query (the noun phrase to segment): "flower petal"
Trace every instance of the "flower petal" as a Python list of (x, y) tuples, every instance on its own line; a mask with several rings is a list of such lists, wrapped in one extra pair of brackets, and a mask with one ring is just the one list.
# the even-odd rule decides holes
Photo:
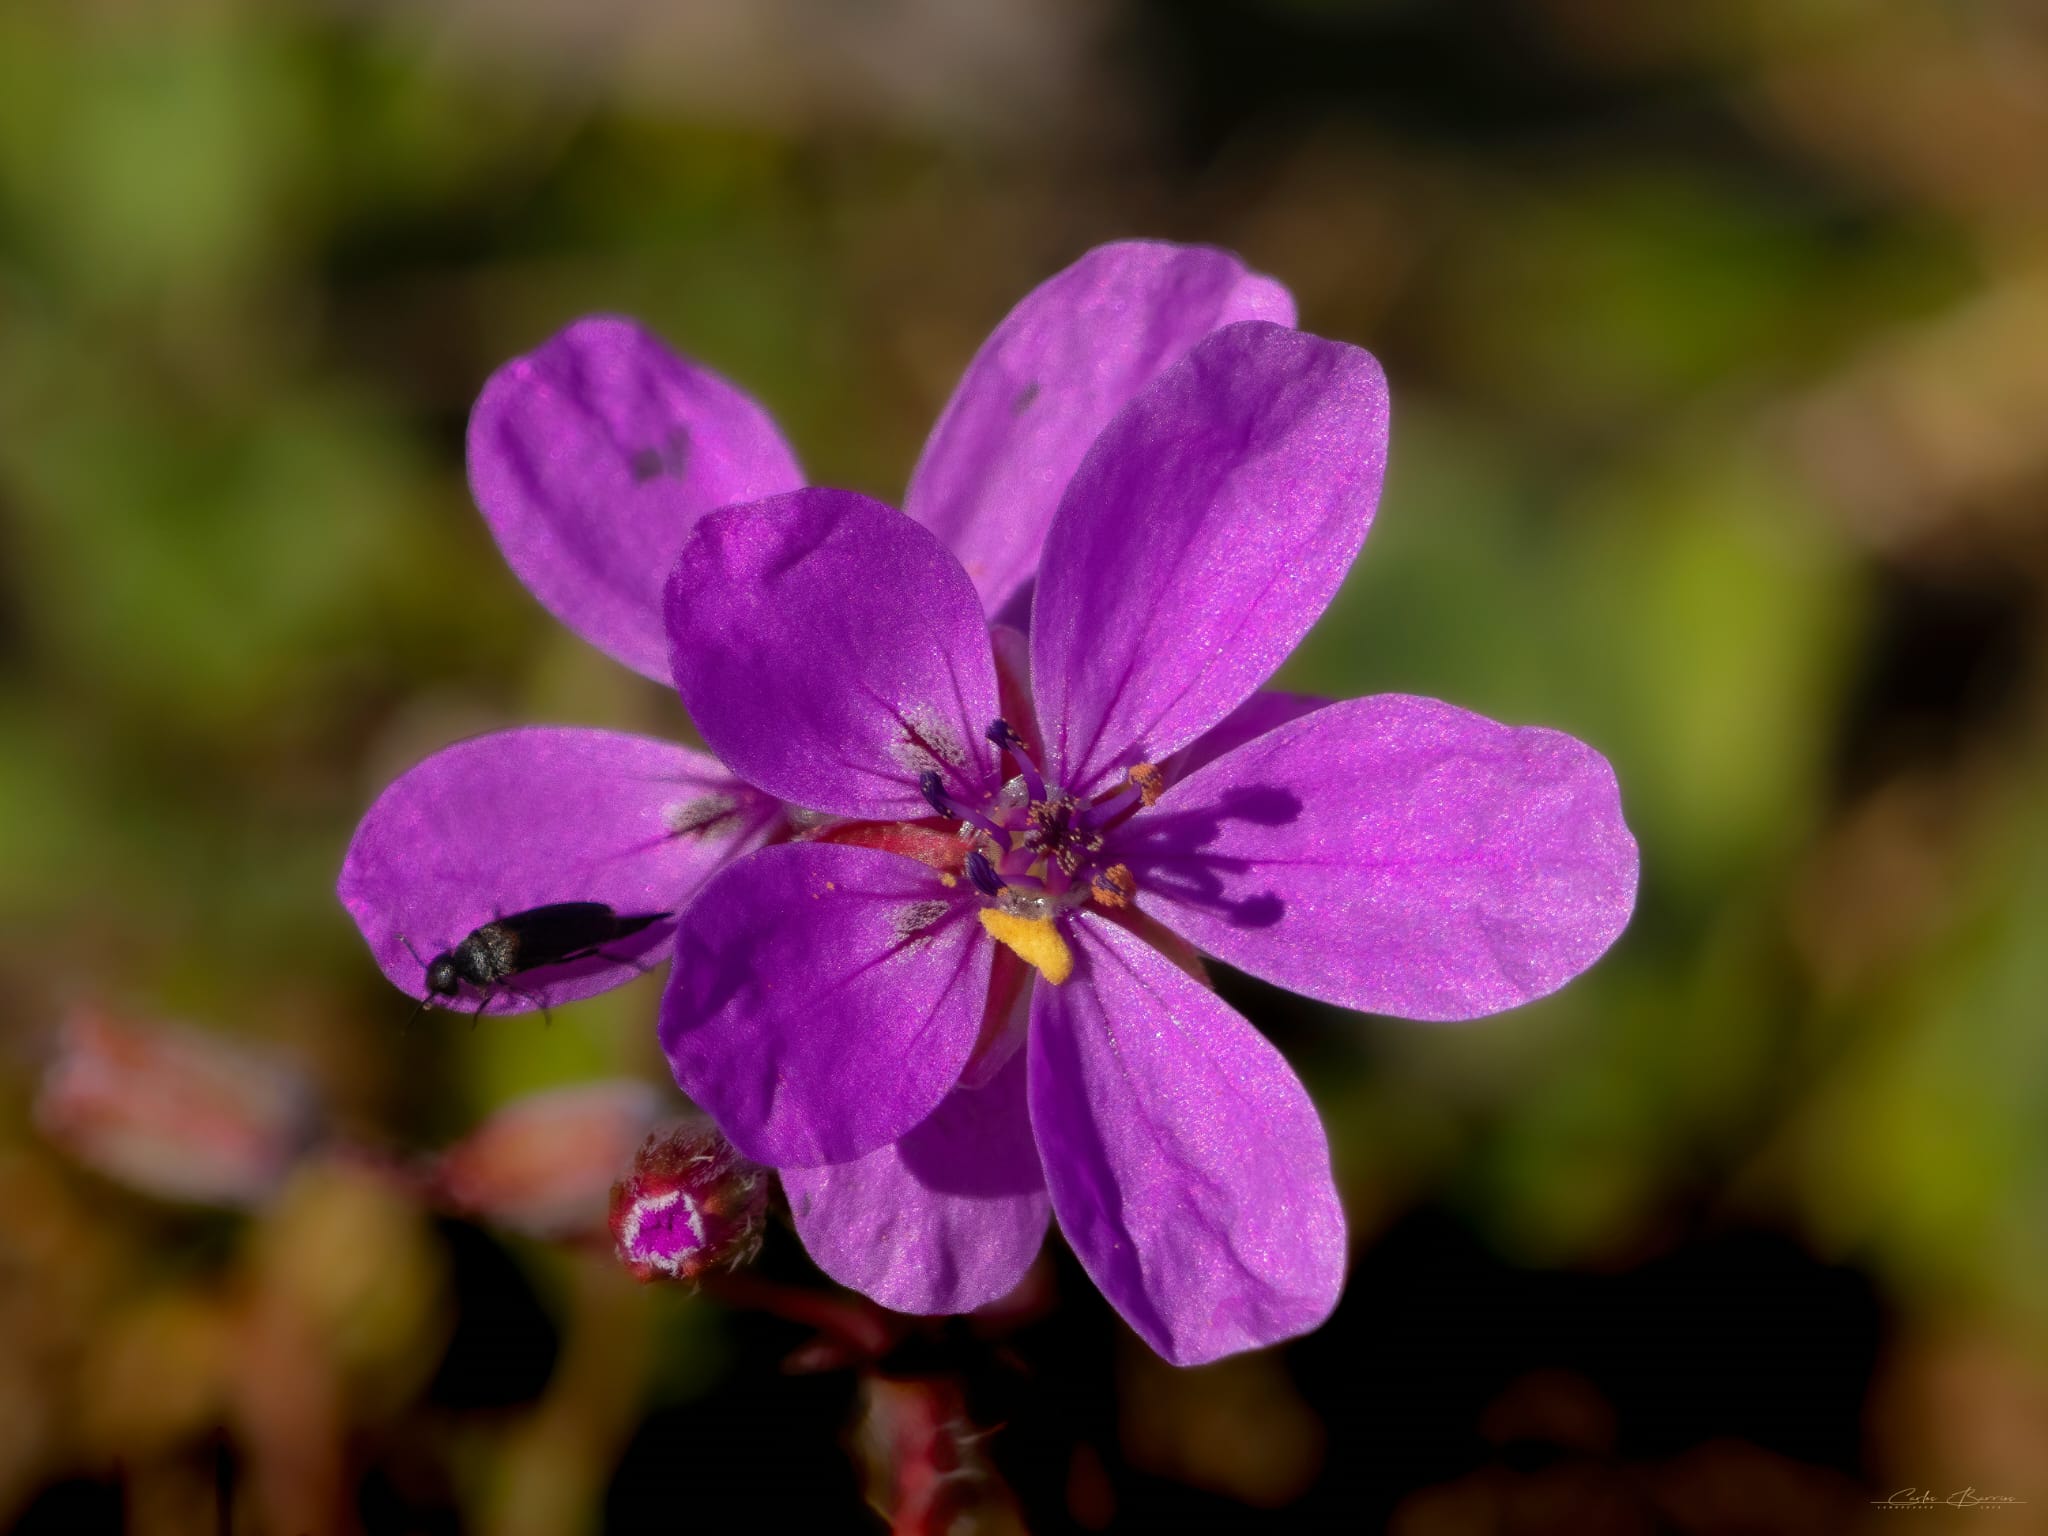
[(1331, 700), (1318, 696), (1274, 690), (1262, 690), (1254, 694), (1216, 726), (1208, 730), (1164, 765), (1166, 782), (1175, 783), (1240, 746), (1272, 730), (1326, 706)]
[(1051, 770), (1070, 791), (1092, 793), (1134, 760), (1158, 762), (1225, 718), (1273, 672), (1327, 605), (1363, 541), (1377, 501), (1386, 457), (1387, 395), (1379, 365), (1364, 350), (1264, 323), (1224, 327), (1166, 372), (1107, 427), (1073, 478), (1046, 541), (1032, 616), (1032, 671)]
[(1279, 1053), (1232, 1009), (1135, 936), (1112, 924), (1085, 917), (1075, 923), (1082, 966), (1066, 986), (1036, 988), (1029, 1051), (1029, 1099), (1032, 1122), (1059, 1224), (1090, 1276), (1141, 1337), (1170, 1362), (1187, 1366), (1308, 1332), (1330, 1314), (1341, 1289), (1345, 1263), (1345, 1225), (1321, 1125), (1300, 1083)]
[(468, 459), (472, 491), (512, 569), (546, 607), (579, 635), (634, 669), (665, 683), (670, 678), (661, 586), (697, 517), (712, 508), (796, 488), (803, 478), (791, 453), (763, 408), (718, 375), (673, 355), (657, 339), (628, 319), (596, 317), (575, 322), (533, 352), (503, 365), (488, 381), (469, 420)]
[(813, 489), (715, 513), (701, 521), (669, 581), (668, 610), (675, 682), (708, 744), (736, 774), (786, 801), (846, 816), (914, 820), (931, 814), (917, 787), (920, 772), (933, 768), (962, 788), (977, 787), (993, 772), (992, 752), (982, 734), (1000, 709), (987, 625), (973, 589), (959, 565), (931, 533), (900, 513), (853, 492)]
[(1062, 492), (1086, 451), (1114, 414), (1200, 339), (1221, 325), (1254, 318), (1292, 326), (1295, 308), (1285, 289), (1219, 249), (1129, 240), (1098, 247), (1024, 297), (977, 352), (936, 425), (909, 483), (904, 509), (939, 535), (962, 561), (992, 616), (1031, 577)]
[(912, 859), (867, 848), (821, 844), (789, 844), (767, 848), (733, 865), (705, 888), (678, 928), (675, 963), (661, 1008), (660, 1039), (678, 1083), (749, 1157), (774, 1167), (849, 1162), (895, 1140), (928, 1116), (956, 1083), (976, 1040), (987, 992), (991, 949), (966, 903), (952, 898), (937, 871)]
[(900, 1139), (854, 1162), (783, 1171), (782, 1178), (799, 1235), (814, 1260), (832, 1278), (897, 1311), (928, 1315), (966, 1312), (1003, 1297), (1018, 1284), (1040, 1249), (1049, 1222), (1049, 1201), (1026, 1110), (1024, 1056), (1020, 1051), (985, 1088), (955, 1088), (929, 1117)]
[[(496, 917), (559, 901), (600, 901), (624, 915), (678, 911), (721, 863), (759, 842), (779, 809), (706, 756), (667, 742), (600, 730), (531, 727), (460, 741), (421, 762), (389, 786), (366, 813), (347, 852), (337, 891), (389, 980), (414, 997), (425, 996), (423, 963)], [(662, 922), (604, 948), (619, 960), (597, 957), (518, 978), (518, 992), (500, 991), (486, 1011), (506, 1014), (585, 997), (628, 981), (666, 954), (673, 923)]]
[(1139, 904), (1200, 948), (1267, 980), (1342, 1006), (1424, 1020), (1465, 1020), (1548, 994), (1591, 964), (1617, 937), (1632, 910), (1639, 862), (1609, 763), (1589, 746), (1554, 730), (1512, 728), (1437, 701), (1391, 695), (1337, 703), (1260, 737), (1186, 779), (1130, 824), (1116, 851), (1136, 872)]

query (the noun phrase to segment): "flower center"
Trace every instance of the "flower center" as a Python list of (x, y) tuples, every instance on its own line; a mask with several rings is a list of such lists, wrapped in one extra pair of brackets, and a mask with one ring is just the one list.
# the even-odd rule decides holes
[(706, 1244), (704, 1219), (696, 1201), (684, 1190), (672, 1189), (644, 1196), (625, 1210), (618, 1236), (619, 1246), (630, 1258), (665, 1273), (680, 1273), (690, 1255)]
[(960, 821), (976, 843), (963, 861), (966, 877), (988, 904), (979, 915), (985, 929), (1057, 985), (1071, 975), (1072, 955), (1055, 921), (1063, 911), (1091, 900), (1111, 910), (1129, 906), (1137, 888), (1128, 866), (1103, 860), (1106, 834), (1161, 795), (1164, 780), (1156, 764), (1135, 764), (1122, 786), (1095, 802), (1047, 784), (1023, 740), (1000, 718), (986, 730), (989, 741), (1014, 759), (1020, 771), (979, 809), (951, 796), (937, 770), (920, 775), (920, 791), (938, 814)]

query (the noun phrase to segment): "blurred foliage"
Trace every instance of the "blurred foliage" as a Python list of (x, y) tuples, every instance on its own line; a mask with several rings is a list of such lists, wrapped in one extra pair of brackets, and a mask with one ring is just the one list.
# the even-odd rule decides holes
[[(1075, 1444), (995, 1454), (1032, 1510), (1096, 1526), (1124, 1511), (1196, 1510), (1165, 1489), (1437, 1529), (1597, 1528), (1634, 1497), (1683, 1530), (1780, 1510), (1788, 1530), (1855, 1518), (1854, 1488), (1963, 1481), (2048, 1506), (2037, 1432), (2048, 1420), (2048, 828), (2042, 629), (2048, 574), (2048, 28), (2027, 0), (1715, 0), (1675, 8), (1596, 0), (1128, 0), (1116, 6), (715, 1), (28, 3), (0, 7), (0, 973), (12, 1014), (0, 1096), (0, 1506), (36, 1528), (211, 1529), (212, 1433), (271, 1519), (366, 1471), (350, 1505), (372, 1529), (436, 1515), (474, 1530), (625, 1528), (659, 1458), (776, 1423), (852, 1425), (854, 1400), (771, 1377), (782, 1335), (759, 1336), (682, 1297), (634, 1297), (574, 1256), (437, 1229), (350, 1170), (309, 1165), (260, 1217), (203, 1217), (148, 1205), (55, 1158), (24, 1113), (56, 1021), (75, 1003), (206, 1022), (295, 1058), (358, 1141), (406, 1158), (532, 1089), (625, 1073), (660, 1082), (650, 981), (541, 1021), (397, 1028), (403, 1016), (331, 895), (354, 818), (395, 771), (454, 737), (531, 719), (680, 732), (680, 707), (553, 626), (501, 564), (462, 486), (463, 413), (491, 368), (580, 313), (630, 311), (764, 400), (817, 480), (894, 498), (958, 370), (1011, 301), (1094, 242), (1137, 232), (1226, 244), (1294, 287), (1306, 327), (1373, 347), (1394, 379), (1393, 472), (1365, 558), (1281, 683), (1334, 694), (1412, 691), (1579, 733), (1613, 758), (1644, 857), (1634, 926), (1593, 974), (1536, 1007), (1456, 1030), (1340, 1016), (1225, 978), (1301, 1066), (1328, 1120), (1357, 1234), (1355, 1297), (1394, 1283), (1418, 1220), (1466, 1232), (1502, 1276), (1648, 1275), (1732, 1231), (1778, 1232), (1816, 1273), (1858, 1275), (1882, 1310), (1882, 1343), (1847, 1361), (1846, 1451), (1771, 1438), (1745, 1403), (1670, 1445), (1569, 1429), (1627, 1396), (1610, 1381), (1521, 1381), (1530, 1341), (1474, 1364), (1460, 1450), (1409, 1465), (1345, 1417), (1373, 1362), (1354, 1321), (1264, 1361), (1162, 1383), (1155, 1362), (1118, 1367), (1117, 1401)], [(862, 1387), (862, 1447), (947, 1444), (952, 1386), (896, 1392)], [(1040, 1373), (1110, 1335), (1089, 1288), (1068, 1283), (1035, 1337)], [(1477, 1424), (1528, 1402), (1550, 1469), (1490, 1465)], [(450, 1395), (456, 1360), (523, 1360), (538, 1362), (501, 1402)], [(721, 1472), (843, 1455), (833, 1430), (792, 1430)], [(850, 1463), (820, 1498), (853, 1509)]]

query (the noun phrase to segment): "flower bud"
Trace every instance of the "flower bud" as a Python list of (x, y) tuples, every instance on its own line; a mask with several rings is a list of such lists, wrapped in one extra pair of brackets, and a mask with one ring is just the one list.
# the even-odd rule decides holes
[(736, 1267), (750, 1260), (760, 1248), (769, 1184), (766, 1170), (742, 1157), (707, 1119), (679, 1122), (649, 1137), (635, 1158), (631, 1173), (611, 1191), (610, 1223), (620, 1261), (643, 1282), (659, 1277), (693, 1280), (715, 1266)]
[(81, 1008), (65, 1020), (37, 1096), (34, 1118), (43, 1135), (75, 1159), (112, 1179), (159, 1198), (234, 1207), (258, 1205), (274, 1191), (317, 1131), (311, 1083), (280, 1060), (222, 1036), (167, 1025), (123, 1022)]
[(852, 1447), (863, 1476), (868, 1504), (889, 1521), (892, 1533), (903, 1536), (972, 1531), (994, 1536), (1022, 1536), (1026, 1528), (1015, 1497), (982, 1448), (989, 1436), (969, 1419), (961, 1385), (943, 1378), (891, 1378), (870, 1372), (863, 1377)]
[(605, 1218), (607, 1194), (633, 1157), (636, 1144), (664, 1117), (661, 1096), (651, 1085), (634, 1080), (603, 1080), (530, 1094), (498, 1109), (435, 1161), (428, 1178), (438, 1202), (458, 1212), (543, 1239), (597, 1238)]

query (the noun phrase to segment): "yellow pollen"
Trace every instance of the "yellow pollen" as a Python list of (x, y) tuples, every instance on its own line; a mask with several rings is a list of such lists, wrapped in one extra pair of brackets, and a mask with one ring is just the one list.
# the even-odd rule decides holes
[(1042, 974), (1049, 983), (1056, 986), (1065, 982), (1074, 970), (1072, 952), (1051, 917), (1027, 918), (993, 908), (983, 908), (979, 914), (981, 923), (990, 936), (1006, 946)]
[(1138, 763), (1128, 770), (1129, 782), (1139, 790), (1143, 806), (1149, 807), (1157, 803), (1165, 788), (1163, 774), (1158, 765), (1150, 763)]

